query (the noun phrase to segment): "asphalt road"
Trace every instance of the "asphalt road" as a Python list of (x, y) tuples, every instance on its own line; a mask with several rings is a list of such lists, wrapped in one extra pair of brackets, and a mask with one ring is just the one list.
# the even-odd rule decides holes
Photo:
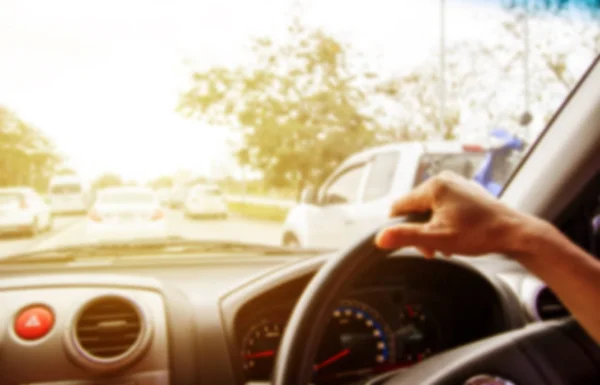
[[(252, 220), (233, 216), (227, 219), (188, 219), (179, 211), (167, 211), (167, 223), (170, 234), (190, 238), (218, 240), (228, 240), (276, 245), (280, 243), (281, 235), (281, 228), (279, 224), (273, 222)], [(83, 216), (62, 216), (55, 218), (53, 229), (48, 232), (40, 234), (33, 238), (14, 235), (0, 236), (0, 258), (8, 256), (12, 254), (63, 246), (85, 242), (84, 231), (85, 224)]]

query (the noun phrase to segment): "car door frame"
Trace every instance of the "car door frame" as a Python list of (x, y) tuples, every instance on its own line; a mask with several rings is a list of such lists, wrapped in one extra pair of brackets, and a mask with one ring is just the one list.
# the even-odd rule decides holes
[[(365, 186), (368, 164), (367, 160), (362, 160), (343, 164), (339, 168), (335, 170), (320, 188), (317, 194), (316, 206), (320, 212), (317, 216), (317, 220), (323, 223), (323, 218), (334, 213), (344, 216), (339, 221), (335, 221), (330, 217), (327, 226), (319, 227), (319, 231), (314, 231), (314, 237), (315, 243), (321, 247), (330, 248), (338, 248), (346, 244), (353, 236), (352, 229), (347, 228), (353, 224), (348, 222), (353, 212), (361, 204)], [(356, 199), (353, 203), (327, 204), (323, 204), (325, 193), (333, 183), (350, 170), (358, 167), (362, 168), (360, 179), (356, 192)]]
[[(387, 149), (383, 149), (370, 155), (368, 159), (362, 188), (361, 203), (354, 215), (355, 226), (354, 231), (354, 236), (359, 237), (379, 226), (383, 224), (388, 217), (390, 207), (394, 199), (398, 198), (393, 194), (399, 182), (399, 177), (402, 173), (401, 166), (402, 162), (406, 161), (405, 156), (406, 151), (400, 147), (394, 147)], [(387, 192), (383, 195), (367, 201), (365, 196), (369, 180), (374, 168), (374, 162), (377, 157), (393, 153), (397, 154), (397, 158), (395, 167), (391, 177), (391, 182)]]

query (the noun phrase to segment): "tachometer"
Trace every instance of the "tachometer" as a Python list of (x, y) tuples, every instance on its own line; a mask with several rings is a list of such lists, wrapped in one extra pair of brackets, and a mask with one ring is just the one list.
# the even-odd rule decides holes
[(268, 379), (271, 373), (273, 366), (275, 353), (279, 345), (283, 329), (283, 324), (267, 320), (263, 320), (250, 328), (243, 340), (243, 349), (242, 353), (244, 362), (243, 368), (246, 373), (246, 378), (250, 380), (261, 380)]

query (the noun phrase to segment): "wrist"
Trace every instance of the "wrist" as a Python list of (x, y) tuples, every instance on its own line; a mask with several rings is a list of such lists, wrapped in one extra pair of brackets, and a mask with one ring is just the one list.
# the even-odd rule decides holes
[(520, 215), (515, 220), (513, 226), (511, 239), (509, 239), (509, 255), (519, 261), (525, 263), (533, 263), (541, 256), (546, 254), (551, 251), (553, 239), (555, 241), (560, 234), (556, 228), (547, 221), (528, 215)]

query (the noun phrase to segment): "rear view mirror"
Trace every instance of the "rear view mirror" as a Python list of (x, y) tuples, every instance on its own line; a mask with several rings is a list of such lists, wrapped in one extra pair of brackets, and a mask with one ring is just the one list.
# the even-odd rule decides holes
[(311, 186), (307, 186), (302, 190), (301, 197), (301, 203), (310, 204), (315, 204), (316, 202), (315, 189)]

